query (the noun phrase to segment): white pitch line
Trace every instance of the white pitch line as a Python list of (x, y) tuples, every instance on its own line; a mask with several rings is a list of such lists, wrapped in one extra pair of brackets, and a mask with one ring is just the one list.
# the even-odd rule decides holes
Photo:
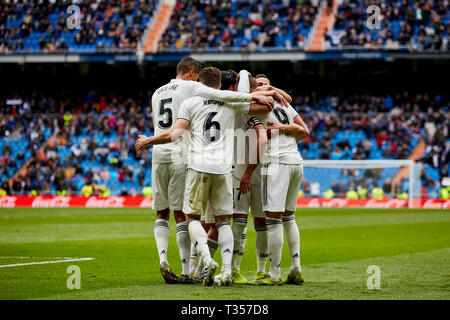
[(9, 267), (23, 266), (30, 265), (48, 264), (59, 263), (69, 262), (82, 261), (93, 260), (96, 258), (76, 258), (78, 259), (60, 260), (50, 261), (36, 262), (26, 263), (16, 264), (4, 265), (0, 265), (0, 268)]
[(47, 257), (29, 256), (0, 256), (0, 259), (67, 259), (79, 259), (75, 257)]

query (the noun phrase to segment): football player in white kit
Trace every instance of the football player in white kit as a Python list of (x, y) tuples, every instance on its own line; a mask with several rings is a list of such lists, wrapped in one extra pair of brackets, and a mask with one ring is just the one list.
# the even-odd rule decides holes
[[(257, 235), (256, 245), (257, 263), (257, 278), (264, 276), (265, 265), (268, 257), (267, 238), (267, 231), (260, 193), (260, 184), (259, 169), (252, 179), (251, 175), (257, 164), (257, 155), (262, 154), (262, 148), (266, 141), (266, 134), (264, 126), (257, 124), (258, 120), (253, 116), (237, 115), (235, 119), (235, 145), (233, 163), (233, 206), (234, 210), (232, 228), (234, 240), (234, 247), (232, 261), (232, 276), (233, 284), (244, 284), (248, 283), (247, 279), (240, 274), (240, 267), (246, 240), (246, 226), (249, 208), (252, 202), (252, 214)], [(227, 71), (221, 71), (222, 78), (221, 89), (226, 90), (245, 92), (253, 92), (257, 87), (256, 79), (243, 69), (239, 74), (231, 70)], [(200, 220), (208, 236), (207, 242), (212, 258), (219, 246), (218, 241), (218, 235), (213, 211), (209, 205)], [(259, 93), (266, 95), (273, 96), (288, 107), (288, 103), (284, 98), (282, 90), (264, 87)], [(248, 188), (253, 191), (245, 196), (240, 193), (240, 185), (241, 177), (248, 178)], [(193, 279), (199, 282), (203, 275), (203, 261), (199, 260), (196, 270), (192, 274)], [(252, 164), (246, 171), (246, 165), (249, 161), (248, 157), (252, 157)], [(191, 261), (196, 258), (191, 250)], [(219, 283), (220, 275), (215, 277), (215, 281)], [(249, 155), (244, 159), (240, 156), (245, 154)], [(250, 189), (250, 180), (252, 186)]]
[[(235, 122), (236, 137), (234, 153), (233, 180), (233, 223), (232, 228), (234, 240), (234, 247), (232, 263), (232, 275), (233, 283), (240, 284), (245, 284), (249, 282), (240, 272), (240, 264), (243, 256), (246, 240), (246, 228), (250, 207), (257, 235), (256, 242), (257, 272), (264, 272), (268, 254), (268, 248), (265, 215), (262, 209), (262, 204), (260, 188), (261, 182), (259, 172), (259, 156), (263, 154), (267, 141), (267, 137), (265, 129), (261, 122), (255, 117), (250, 117), (242, 115), (237, 115)], [(256, 89), (257, 85), (255, 78), (251, 77), (246, 70), (241, 70), (239, 76), (238, 91), (243, 92), (252, 92)], [(242, 177), (249, 179), (248, 192), (241, 192), (241, 181)]]
[[(265, 275), (265, 267), (268, 256), (267, 231), (264, 213), (262, 209), (258, 155), (262, 154), (267, 138), (264, 126), (254, 117), (239, 114), (235, 119), (235, 138), (233, 164), (233, 218), (232, 229), (234, 241), (234, 247), (232, 261), (232, 276), (233, 284), (245, 284), (249, 283), (245, 277), (240, 274), (240, 264), (243, 255), (246, 239), (246, 227), (249, 209), (252, 208), (252, 214), (257, 235), (256, 244), (257, 266), (257, 279)], [(221, 71), (222, 77), (222, 89), (244, 92), (253, 92), (257, 87), (257, 81), (245, 70), (241, 70), (239, 74), (233, 71)], [(207, 232), (209, 249), (212, 258), (219, 245), (213, 210), (208, 206), (202, 218), (202, 224)], [(273, 95), (287, 107), (288, 103), (280, 92), (275, 91), (276, 87), (269, 90), (266, 86), (262, 94)], [(193, 277), (197, 279), (202, 275), (203, 265), (201, 260)], [(245, 195), (241, 193), (240, 188), (241, 183), (251, 191)], [(217, 283), (221, 275), (215, 277)], [(248, 185), (244, 184), (248, 178)], [(256, 173), (252, 174), (258, 166)], [(250, 163), (249, 168), (245, 167)]]
[[(183, 151), (183, 145), (180, 140), (166, 145), (158, 145), (153, 148), (152, 159), (152, 170), (153, 208), (157, 213), (157, 218), (154, 227), (154, 233), (160, 260), (160, 270), (166, 283), (193, 283), (189, 276), (189, 262), (191, 245), (184, 213), (182, 212), (186, 167)], [(185, 58), (178, 63), (176, 79), (172, 79), (169, 83), (157, 89), (152, 96), (152, 106), (155, 135), (165, 132), (171, 128), (176, 121), (181, 103), (194, 95), (199, 95), (219, 101), (238, 102), (250, 102), (253, 98), (258, 100), (258, 97), (236, 92), (215, 90), (197, 82), (202, 66), (192, 58)], [(182, 274), (181, 279), (173, 272), (168, 262), (167, 257), (169, 234), (169, 221), (170, 210), (173, 210), (176, 223), (176, 233), (182, 267)]]
[[(229, 221), (233, 212), (232, 179), (231, 175), (234, 137), (234, 123), (236, 114), (262, 114), (270, 111), (270, 106), (247, 103), (225, 103), (203, 97), (199, 95), (185, 101), (180, 108), (177, 121), (171, 129), (154, 137), (148, 137), (140, 136), (136, 142), (136, 148), (138, 149), (152, 145), (169, 143), (177, 139), (189, 128), (191, 133), (191, 142), (187, 157), (188, 161), (183, 210), (185, 212), (189, 231), (192, 240), (205, 265), (203, 285), (212, 285), (214, 273), (218, 267), (217, 263), (211, 258), (207, 243), (207, 235), (200, 222), (201, 215), (205, 213), (207, 205), (212, 206), (218, 231), (218, 239), (222, 257), (222, 275), (220, 281), (221, 285), (231, 285), (231, 262), (233, 247), (233, 237)], [(217, 68), (209, 67), (202, 70), (199, 76), (200, 81), (210, 87), (220, 89), (221, 72)]]
[[(236, 130), (244, 130), (247, 136), (253, 137), (259, 143), (249, 143), (248, 146), (242, 144), (243, 140), (240, 139), (242, 145), (235, 144), (235, 156), (241, 159), (236, 159), (233, 171), (233, 185), (234, 197), (233, 232), (235, 249), (233, 255), (232, 270), (233, 283), (256, 283), (253, 281), (248, 281), (244, 276), (240, 274), (240, 265), (244, 251), (246, 239), (246, 227), (249, 209), (251, 211), (254, 223), (254, 227), (257, 234), (256, 241), (257, 271), (256, 272), (255, 281), (260, 279), (266, 276), (265, 269), (268, 255), (267, 229), (265, 215), (262, 207), (261, 188), (261, 174), (260, 157), (264, 152), (267, 141), (267, 135), (263, 124), (259, 121), (257, 117), (244, 117), (241, 115), (236, 120)], [(290, 96), (282, 90), (274, 87), (265, 86), (258, 88), (256, 79), (248, 75), (246, 71), (242, 70), (239, 75), (240, 80), (239, 83), (238, 91), (243, 92), (253, 92), (256, 90), (265, 92), (270, 91), (276, 91), (276, 98), (282, 105), (287, 107), (292, 100)], [(243, 162), (243, 155), (245, 158)]]
[[(205, 214), (201, 215), (201, 221), (202, 225), (207, 233), (207, 242), (209, 249), (211, 257), (214, 258), (214, 255), (219, 246), (218, 241), (218, 232), (215, 226), (215, 219), (213, 211), (211, 206), (207, 206)], [(221, 90), (237, 91), (237, 73), (233, 71), (221, 71)], [(194, 263), (189, 264), (192, 269), (191, 277), (197, 282), (201, 282), (203, 279), (203, 272), (204, 264), (202, 259), (199, 259), (195, 250), (191, 250), (191, 262), (194, 261), (197, 263), (197, 267), (194, 270)], [(220, 277), (219, 275), (214, 278)], [(234, 251), (233, 256), (234, 258)]]
[[(270, 270), (268, 275), (257, 281), (258, 284), (267, 285), (275, 285), (282, 284), (280, 264), (283, 244), (283, 226), (285, 231), (289, 250), (291, 255), (291, 263), (290, 272), (285, 283), (302, 284), (304, 280), (300, 264), (300, 240), (298, 227), (295, 220), (295, 212), (298, 194), (303, 175), (302, 158), (298, 150), (297, 142), (309, 135), (309, 130), (297, 112), (291, 106), (287, 109), (275, 102), (273, 110), (269, 113), (258, 117), (268, 130), (268, 136), (269, 140), (266, 152), (262, 159), (262, 189), (263, 209), (266, 215), (267, 232), (270, 256)], [(265, 75), (258, 75), (257, 81), (259, 86), (270, 86), (270, 81)]]

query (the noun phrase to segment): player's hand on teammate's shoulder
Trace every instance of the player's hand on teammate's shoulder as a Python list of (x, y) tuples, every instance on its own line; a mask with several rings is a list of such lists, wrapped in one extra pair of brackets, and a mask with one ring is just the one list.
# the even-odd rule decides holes
[(283, 106), (287, 108), (289, 107), (289, 104), (287, 100), (278, 92), (274, 90), (273, 89), (274, 94), (274, 98), (279, 101), (279, 103)]
[(273, 97), (269, 96), (266, 98), (268, 98), (268, 102), (267, 104), (270, 108), (272, 110), (274, 106), (274, 102), (275, 102)]
[(257, 91), (269, 91), (271, 90), (271, 86), (269, 85), (263, 85), (258, 87), (254, 90)]
[(287, 108), (289, 106), (289, 102), (285, 99), (283, 95), (282, 95), (270, 85), (262, 85), (264, 86), (257, 87), (255, 90), (255, 92), (266, 92), (266, 94), (269, 93), (269, 95), (273, 96), (273, 98), (277, 100), (281, 105)]
[(137, 152), (145, 147), (146, 140), (147, 142), (147, 137), (143, 135), (139, 135), (135, 143), (135, 148)]
[(267, 105), (272, 111), (274, 104), (274, 99), (270, 96), (266, 96), (258, 94), (258, 92), (254, 92), (250, 94), (252, 95), (252, 100), (253, 101), (258, 104), (263, 105)]

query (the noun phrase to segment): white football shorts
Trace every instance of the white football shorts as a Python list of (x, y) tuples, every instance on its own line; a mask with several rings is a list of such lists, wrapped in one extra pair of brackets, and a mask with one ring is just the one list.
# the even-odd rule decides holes
[(182, 210), (183, 206), (183, 198), (185, 186), (186, 168), (186, 164), (164, 163), (153, 163), (152, 170), (152, 180), (153, 202), (153, 209), (158, 211), (169, 208), (171, 210)]
[[(250, 210), (253, 218), (265, 218), (265, 214), (262, 207), (262, 195), (261, 188), (260, 177), (252, 177), (252, 182), (250, 185), (250, 191), (243, 195), (240, 190), (240, 179), (233, 176), (233, 213), (240, 214), (248, 214), (249, 210)], [(255, 170), (254, 175), (260, 176), (259, 170)], [(252, 183), (256, 180), (259, 183)]]
[(298, 195), (303, 177), (303, 164), (264, 164), (262, 170), (262, 182), (261, 186), (263, 207), (264, 212), (275, 212), (296, 211)]
[(214, 216), (223, 215), (232, 215), (233, 211), (232, 178), (231, 173), (225, 174), (215, 174), (200, 172), (189, 168), (187, 171), (184, 198), (183, 210), (185, 214), (198, 215), (205, 215), (208, 204), (210, 205)]
[(207, 224), (214, 224), (216, 223), (215, 218), (214, 211), (211, 206), (210, 202), (208, 202), (206, 209), (203, 215), (201, 215), (201, 221), (202, 221)]

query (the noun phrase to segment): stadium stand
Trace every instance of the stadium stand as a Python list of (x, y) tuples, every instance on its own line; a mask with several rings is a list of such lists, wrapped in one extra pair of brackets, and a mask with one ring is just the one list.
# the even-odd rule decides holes
[[(151, 150), (135, 153), (134, 142), (138, 134), (153, 135), (152, 115), (148, 97), (142, 92), (133, 97), (102, 93), (93, 90), (83, 95), (84, 99), (75, 103), (63, 93), (60, 97), (48, 97), (33, 93), (28, 97), (21, 97), (23, 102), (14, 106), (5, 104), (6, 99), (0, 100), (0, 146), (2, 153), (0, 164), (0, 185), (11, 194), (30, 194), (34, 189), (37, 194), (80, 194), (83, 186), (91, 183), (108, 187), (112, 195), (141, 193), (144, 186), (151, 185)], [(424, 140), (427, 147), (419, 161), (425, 165), (422, 174), (423, 196), (438, 197), (440, 179), (448, 175), (450, 155), (450, 141), (448, 127), (450, 123), (448, 95), (411, 94), (403, 92), (383, 95), (331, 95), (320, 98), (314, 93), (295, 96), (294, 105), (311, 129), (311, 136), (298, 145), (304, 159), (407, 159), (419, 141)], [(376, 185), (384, 188), (386, 197), (393, 197), (407, 188), (407, 181), (402, 180), (397, 190), (391, 190), (389, 186), (397, 168), (388, 169), (380, 171), (372, 170), (342, 170), (328, 169), (318, 170), (308, 169), (303, 186), (305, 195), (311, 195), (310, 184), (317, 183), (321, 192), (331, 187), (337, 195), (344, 196), (346, 190), (365, 184), (369, 190)]]
[[(16, 106), (1, 106), (3, 111), (0, 117), (0, 145), (2, 149), (2, 157), (0, 167), (0, 183), (6, 187), (5, 181), (10, 184), (9, 194), (27, 194), (32, 190), (45, 194), (54, 194), (65, 189), (68, 194), (79, 194), (84, 184), (92, 182), (109, 187), (113, 195), (120, 194), (125, 188), (129, 192), (151, 183), (150, 160), (152, 155), (147, 151), (135, 154), (134, 143), (137, 132), (151, 134), (152, 123), (150, 109), (141, 109), (142, 101), (136, 98), (126, 97), (116, 97), (112, 95), (98, 97), (93, 91), (86, 95), (86, 108), (77, 109), (66, 106), (67, 112), (56, 115), (61, 103), (68, 102), (63, 98), (55, 99), (34, 94), (26, 98), (23, 104)], [(14, 160), (21, 151), (18, 150), (26, 150), (23, 160), (14, 167)], [(30, 108), (37, 111), (47, 108), (49, 112), (35, 113), (30, 117)], [(144, 111), (145, 117), (141, 117)], [(22, 166), (22, 170), (16, 170)]]
[(66, 10), (73, 2), (64, 0), (40, 2), (26, 0), (18, 2), (9, 2), (1, 1), (0, 6), (0, 52), (18, 51), (29, 52), (79, 52), (114, 51), (130, 49), (136, 49), (147, 23), (149, 23), (156, 5), (156, 0), (132, 1), (122, 1), (118, 0), (106, 1), (93, 1), (85, 0), (75, 3), (80, 9), (81, 16), (79, 28), (69, 29), (67, 19), (70, 15)]
[[(85, 0), (77, 2), (81, 15), (79, 28), (72, 29), (68, 24), (68, 7), (73, 2), (65, 0), (38, 2), (26, 0), (15, 3), (4, 1), (0, 3), (0, 53), (16, 52), (35, 53), (69, 52), (82, 53), (136, 51), (140, 44), (145, 47), (147, 52), (163, 51), (167, 52), (198, 51), (216, 52), (225, 50), (240, 51), (256, 51), (309, 50), (316, 51), (350, 49), (365, 50), (370, 49), (401, 50), (450, 50), (448, 43), (450, 11), (447, 0), (426, 1), (422, 0), (409, 1), (403, 0), (370, 1), (354, 0), (325, 1), (315, 0), (260, 0), (228, 1), (180, 0), (161, 11), (158, 23), (150, 24), (161, 1), (154, 0), (136, 1), (91, 1)], [(380, 28), (369, 29), (366, 24), (368, 18), (367, 5), (379, 5), (381, 15)], [(171, 13), (170, 22), (164, 33), (166, 15)], [(333, 11), (319, 10), (329, 6)]]
[[(340, 48), (376, 49), (381, 48), (392, 50), (450, 50), (448, 43), (448, 36), (450, 32), (450, 8), (446, 0), (425, 1), (421, 0), (412, 1), (398, 0), (377, 1), (343, 0), (338, 7), (335, 21), (334, 29), (326, 34), (327, 46), (329, 50)], [(377, 5), (380, 9), (380, 28), (369, 29), (366, 24), (368, 17), (366, 10), (368, 5)]]
[[(384, 96), (362, 95), (345, 98), (337, 96), (332, 96), (317, 100), (311, 104), (311, 97), (302, 97), (303, 102), (298, 108), (300, 114), (304, 114), (309, 126), (314, 129), (311, 137), (303, 141), (299, 147), (305, 159), (357, 160), (372, 159), (378, 160), (391, 159), (407, 159), (418, 144), (420, 140), (424, 140), (427, 146), (423, 155), (417, 161), (424, 163), (424, 171), (421, 177), (423, 188), (421, 196), (437, 197), (440, 186), (439, 181), (448, 175), (449, 163), (449, 139), (447, 127), (450, 119), (446, 111), (448, 107), (448, 98), (443, 95), (430, 96), (426, 94), (411, 95), (405, 92)], [(338, 185), (347, 184), (344, 188), (336, 189), (335, 193), (342, 193), (352, 187), (366, 183), (370, 189), (375, 185), (382, 186), (387, 178), (392, 179), (397, 169), (384, 169), (381, 173), (369, 172), (362, 170), (343, 172), (333, 169), (317, 171), (309, 168), (309, 176), (320, 182), (322, 191), (332, 187), (334, 182)], [(392, 196), (407, 190), (407, 181), (402, 180), (397, 190), (384, 191)], [(331, 176), (339, 177), (339, 181), (330, 181)]]
[(265, 1), (261, 0), (220, 2), (216, 1), (181, 0), (177, 2), (168, 28), (162, 37), (159, 46), (160, 50), (170, 50), (168, 51), (199, 49), (210, 51), (214, 51), (226, 49), (237, 50), (243, 49), (258, 50), (272, 48), (276, 50), (287, 50), (295, 48), (304, 48), (318, 9), (319, 1), (315, 0), (305, 0), (301, 1), (287, 0)]

